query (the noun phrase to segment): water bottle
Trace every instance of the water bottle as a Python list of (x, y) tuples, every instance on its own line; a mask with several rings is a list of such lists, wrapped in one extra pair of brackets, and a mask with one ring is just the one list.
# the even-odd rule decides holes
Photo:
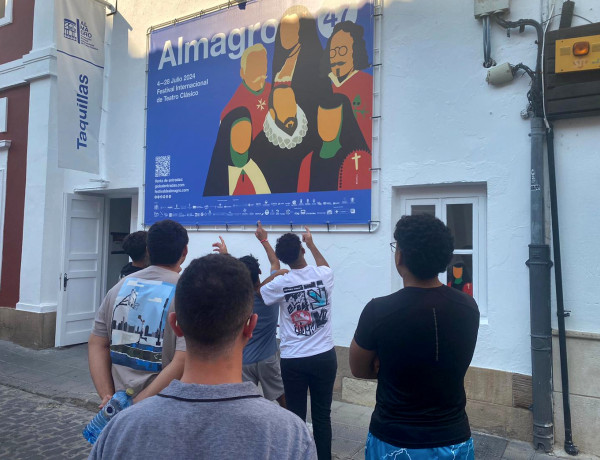
[(106, 404), (96, 415), (85, 428), (82, 433), (85, 439), (92, 444), (94, 444), (107, 424), (117, 413), (133, 404), (133, 398), (134, 390), (129, 388), (125, 391), (122, 390), (115, 393), (111, 399)]

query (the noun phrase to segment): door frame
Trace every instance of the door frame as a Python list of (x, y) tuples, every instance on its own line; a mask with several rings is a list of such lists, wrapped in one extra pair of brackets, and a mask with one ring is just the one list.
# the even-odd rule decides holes
[[(105, 200), (105, 198), (102, 194), (80, 193), (76, 192), (74, 193), (63, 193), (63, 200), (62, 226), (61, 239), (61, 258), (60, 263), (59, 286), (56, 321), (55, 340), (55, 347), (71, 345), (62, 343), (63, 328), (67, 324), (63, 325), (63, 319), (66, 314), (65, 309), (66, 309), (65, 300), (64, 277), (67, 273), (67, 240), (71, 238), (69, 227), (69, 196), (86, 197), (101, 198)], [(100, 245), (99, 250), (100, 255), (99, 259), (100, 287), (101, 288), (104, 276), (104, 258), (102, 254), (105, 252), (105, 244), (103, 235), (100, 235), (99, 240)], [(105, 214), (105, 207), (103, 206), (102, 222), (100, 232), (104, 232)], [(95, 303), (99, 304), (94, 307), (94, 311), (97, 311), (102, 296), (99, 295), (100, 299)]]
[(128, 190), (117, 190), (110, 193), (103, 194), (105, 198), (104, 211), (106, 218), (104, 219), (103, 252), (102, 262), (103, 266), (102, 272), (101, 291), (102, 293), (106, 293), (111, 286), (107, 286), (107, 282), (108, 274), (107, 274), (110, 243), (110, 199), (128, 198), (132, 199), (131, 200), (130, 232), (137, 230), (139, 195)]
[(70, 195), (104, 198), (103, 213), (103, 222), (101, 231), (100, 284), (100, 298), (94, 308), (97, 313), (106, 291), (109, 241), (110, 237), (109, 227), (110, 223), (110, 199), (115, 198), (131, 198), (131, 206), (130, 231), (134, 231), (137, 227), (138, 218), (139, 200), (138, 189), (124, 189), (101, 192), (96, 191), (92, 192), (85, 192), (63, 193), (63, 200), (62, 226), (61, 241), (61, 258), (60, 263), (59, 286), (55, 338), (55, 346), (59, 346), (60, 338), (59, 334), (62, 334), (62, 327), (59, 323), (63, 318), (63, 298), (64, 294), (63, 285), (63, 277), (65, 273), (66, 254), (67, 210), (67, 197)]

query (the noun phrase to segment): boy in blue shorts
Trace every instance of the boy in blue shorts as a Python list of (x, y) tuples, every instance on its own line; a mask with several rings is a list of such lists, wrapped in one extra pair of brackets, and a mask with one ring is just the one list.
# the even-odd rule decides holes
[(403, 279), (404, 288), (388, 296), (371, 300), (363, 310), (350, 349), (350, 365), (353, 376), (378, 380), (375, 409), (371, 419), (365, 454), (367, 460), (390, 458), (415, 460), (436, 459), (442, 460), (451, 459), (474, 460), (473, 444), (468, 418), (465, 410), (466, 398), (463, 381), (474, 352), (479, 324), (478, 306), (472, 297), (439, 281), (438, 274), (446, 270), (453, 253), (453, 238), (448, 228), (440, 220), (428, 215), (402, 216), (396, 226), (392, 245), (397, 271)]

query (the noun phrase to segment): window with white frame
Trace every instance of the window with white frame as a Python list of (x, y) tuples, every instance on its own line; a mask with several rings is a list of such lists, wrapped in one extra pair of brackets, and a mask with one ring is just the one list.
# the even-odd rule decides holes
[(6, 25), (12, 23), (12, 12), (13, 0), (0, 0), (0, 26)]
[(398, 219), (402, 215), (428, 214), (433, 215), (443, 221), (450, 229), (454, 237), (454, 253), (446, 272), (440, 274), (440, 281), (473, 296), (479, 305), (482, 318), (487, 316), (486, 258), (486, 186), (477, 184), (469, 186), (419, 187), (398, 188), (396, 191), (401, 205), (396, 210)]

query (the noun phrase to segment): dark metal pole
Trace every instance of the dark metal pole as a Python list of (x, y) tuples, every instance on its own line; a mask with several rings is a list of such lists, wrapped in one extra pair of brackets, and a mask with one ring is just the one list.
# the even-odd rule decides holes
[(568, 366), (565, 329), (565, 317), (570, 315), (564, 311), (562, 275), (558, 211), (555, 162), (554, 149), (554, 139), (553, 128), (551, 125), (547, 133), (550, 199), (551, 203), (553, 247), (555, 267), (554, 266), (556, 292), (560, 358), (563, 406), (564, 427), (565, 433), (564, 449), (570, 455), (577, 455), (579, 452), (572, 439), (571, 417), (569, 395), (569, 387)]
[(535, 71), (529, 96), (533, 116), (531, 120), (531, 240), (529, 247), (529, 259), (526, 263), (529, 268), (530, 292), (530, 317), (532, 372), (533, 414), (533, 442), (536, 449), (540, 447), (547, 452), (551, 452), (554, 442), (553, 419), (552, 380), (551, 294), (550, 272), (552, 264), (550, 257), (550, 249), (545, 237), (544, 196), (544, 144), (545, 126), (543, 116), (543, 94), (541, 74), (541, 62), (543, 38), (543, 30), (540, 23), (531, 19), (523, 19), (516, 21), (506, 21), (494, 14), (495, 21), (505, 29), (518, 28), (521, 33), (527, 25), (536, 28), (538, 48)]
[(530, 315), (532, 374), (533, 406), (533, 442), (536, 449), (540, 447), (547, 452), (551, 451), (554, 443), (552, 393), (552, 339), (551, 335), (550, 270), (552, 263), (550, 259), (550, 248), (545, 242), (543, 159), (545, 126), (543, 118), (535, 116), (531, 120), (531, 243), (529, 247), (529, 259), (526, 263), (529, 268), (530, 292)]

